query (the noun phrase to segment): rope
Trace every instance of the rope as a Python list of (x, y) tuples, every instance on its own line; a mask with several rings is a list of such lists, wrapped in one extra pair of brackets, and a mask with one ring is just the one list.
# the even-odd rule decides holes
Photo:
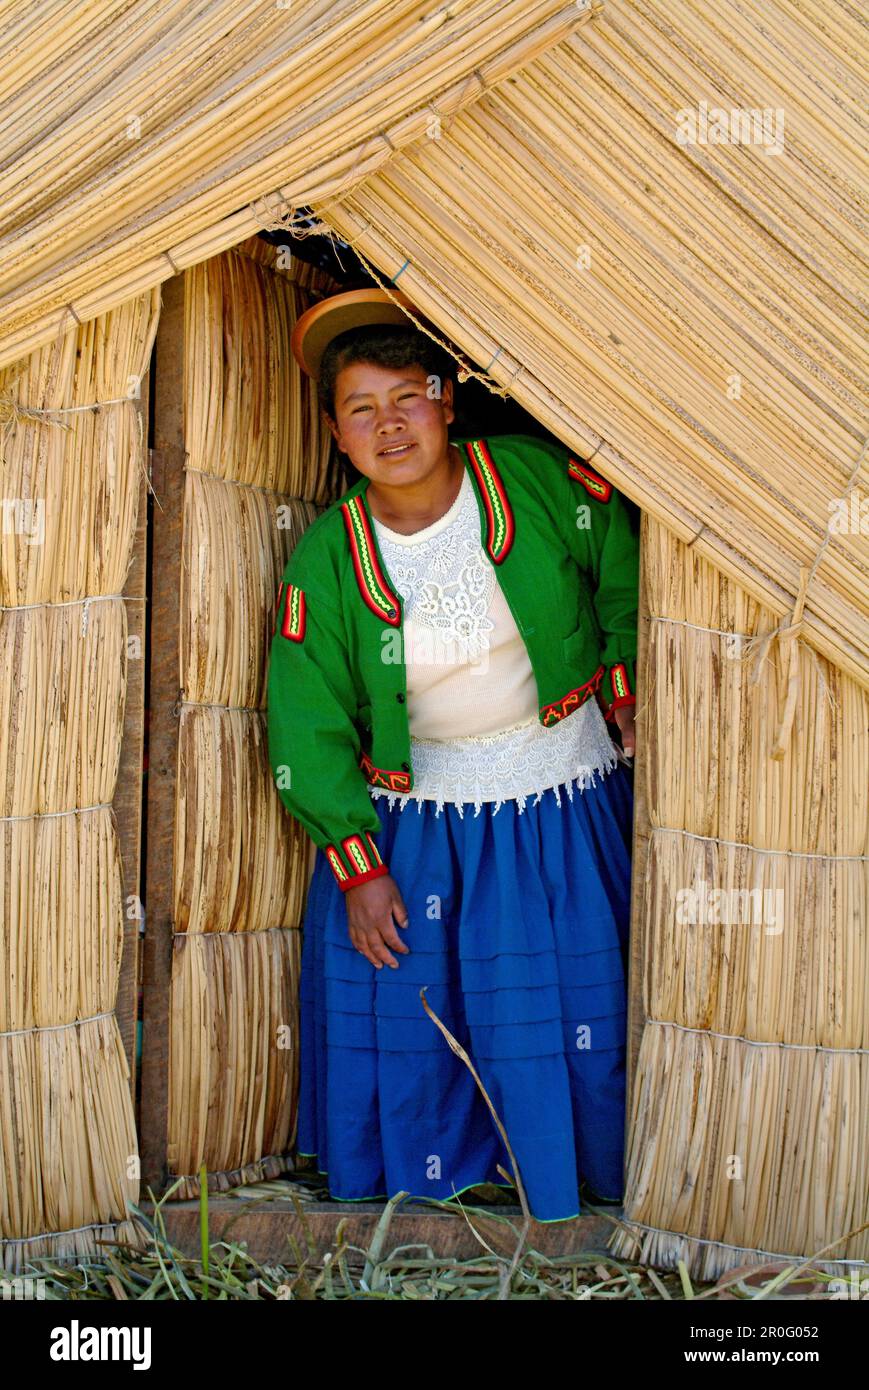
[[(762, 649), (755, 657), (755, 665), (750, 684), (756, 685), (759, 677), (760, 663), (768, 651), (771, 642), (779, 630), (764, 634), (751, 634), (719, 629), (659, 615), (645, 615), (648, 621), (658, 622), (725, 637), (733, 649), (727, 653), (729, 657), (744, 664), (750, 661), (758, 643), (762, 643)], [(788, 651), (788, 687), (786, 700), (794, 702), (793, 706), (786, 703), (787, 724), (781, 723), (771, 755), (778, 759), (783, 758), (794, 712), (797, 688), (797, 649), (794, 643)], [(818, 660), (811, 648), (807, 648), (815, 664), (821, 695), (835, 709), (836, 701)], [(806, 584), (801, 583), (801, 594), (804, 602)], [(805, 579), (807, 571), (801, 571)]]
[(88, 630), (90, 606), (94, 602), (120, 600), (124, 602), (143, 603), (147, 601), (145, 596), (117, 594), (110, 595), (90, 595), (75, 600), (61, 601), (40, 601), (33, 603), (18, 605), (0, 605), (0, 613), (9, 612), (18, 612), (41, 608), (74, 606), (82, 603), (81, 636), (85, 636)]
[(679, 620), (661, 615), (647, 614), (648, 620), (681, 626), (694, 630), (748, 641), (757, 634), (742, 633), (731, 630), (724, 630), (693, 623), (683, 620)]
[(131, 602), (142, 602), (146, 601), (144, 597), (120, 594), (109, 594), (105, 595), (91, 595), (73, 600), (63, 601), (39, 601), (32, 603), (16, 605), (0, 605), (0, 612), (13, 612), (46, 607), (56, 607), (73, 606), (77, 604), (88, 604), (101, 601), (120, 600)]
[(834, 862), (865, 862), (869, 859), (868, 855), (840, 855), (760, 848), (753, 845), (712, 836), (703, 836), (680, 828), (655, 826), (651, 828), (653, 834), (665, 833), (676, 834), (706, 842), (749, 850), (753, 853), (783, 857), (803, 857)]
[(266, 712), (264, 708), (247, 706), (233, 706), (218, 702), (206, 702), (183, 699), (179, 696), (173, 708), (173, 714), (177, 716), (181, 708), (186, 707), (209, 708), (219, 709), (223, 711), (236, 711), (262, 714)]
[(89, 806), (73, 808), (63, 811), (47, 813), (32, 813), (25, 815), (0, 816), (0, 823), (27, 821), (37, 819), (46, 819), (72, 815), (89, 813), (96, 810), (110, 808), (114, 805), (111, 801), (103, 803), (95, 803)]
[[(325, 235), (329, 240), (338, 262), (343, 268), (337, 243), (354, 250), (359, 261), (375, 282), (412, 322), (417, 329), (437, 344), (441, 350), (454, 359), (460, 368), (457, 374), (460, 383), (472, 377), (480, 381), (491, 393), (506, 398), (513, 382), (524, 368), (520, 362), (506, 384), (501, 386), (484, 372), (475, 371), (444, 339), (439, 337), (424, 324), (391, 293), (389, 284), (384, 283), (376, 269), (356, 247), (356, 243), (372, 226), (370, 219), (351, 241), (344, 241), (337, 232), (322, 219), (328, 213), (330, 205), (326, 204), (313, 226), (302, 226), (300, 222), (308, 220), (309, 215), (300, 213), (298, 222), (280, 222), (280, 229), (288, 231), (299, 240), (312, 235)], [(406, 258), (390, 283), (391, 285), (411, 262)], [(342, 190), (341, 201), (345, 200), (352, 188)], [(500, 347), (495, 357), (501, 352)]]
[(5, 427), (13, 423), (30, 420), (39, 423), (55, 424), (66, 430), (72, 427), (53, 417), (62, 415), (89, 411), (98, 412), (102, 407), (123, 403), (134, 403), (138, 397), (128, 395), (123, 397), (66, 408), (57, 408), (52, 410), (24, 405), (8, 396), (0, 397), (0, 422)]
[[(289, 229), (285, 220), (287, 216), (295, 216), (295, 208), (286, 198), (279, 188), (252, 200), (248, 205), (248, 209), (252, 217), (260, 226), (263, 231), (280, 231)], [(268, 198), (276, 198), (287, 211), (282, 212), (271, 209), (268, 203)]]
[(200, 932), (172, 930), (171, 936), (187, 939), (214, 939), (240, 936), (244, 935), (259, 936), (273, 932), (296, 932), (301, 930), (301, 924), (297, 925), (286, 925), (269, 928), (252, 928), (227, 931), (204, 931)]
[(778, 1048), (785, 1050), (804, 1050), (820, 1052), (826, 1054), (861, 1055), (869, 1055), (869, 1048), (837, 1048), (816, 1044), (796, 1044), (772, 1040), (758, 1040), (739, 1035), (724, 1034), (710, 1029), (695, 1028), (665, 1020), (646, 1018), (645, 1023), (679, 1030), (690, 1033), (701, 1034), (705, 1036), (737, 1041), (757, 1047)]
[(267, 486), (253, 484), (243, 480), (219, 476), (207, 470), (198, 468), (185, 463), (183, 467), (184, 471), (199, 474), (215, 481), (266, 493), (272, 496), (279, 497), (289, 502), (307, 503), (323, 510), (330, 504), (327, 503), (318, 503), (314, 499), (291, 495)]
[[(433, 332), (399, 301), (391, 292), (389, 284), (382, 281), (377, 271), (360, 251), (356, 250), (356, 254), (362, 265), (391, 300), (398, 305), (418, 330), (437, 344), (439, 348), (453, 358), (459, 364), (458, 379), (461, 383), (472, 377), (480, 382), (493, 394), (506, 398), (510, 387), (515, 379), (524, 369), (520, 362), (506, 384), (501, 386), (485, 372), (476, 371), (454, 350), (450, 344)], [(325, 233), (331, 238), (336, 235), (333, 230), (323, 224)], [(495, 359), (503, 349), (499, 348), (491, 360)], [(400, 269), (405, 270), (407, 262)]]
[[(121, 1224), (125, 1224), (131, 1221), (132, 1217), (128, 1216), (121, 1218), (117, 1218), (102, 1222), (94, 1222), (73, 1228), (69, 1228), (59, 1231), (48, 1231), (19, 1238), (3, 1237), (0, 1241), (0, 1246), (17, 1245), (24, 1245), (33, 1241), (70, 1235), (90, 1230), (117, 1229)], [(0, 1276), (0, 1280), (6, 1278), (25, 1277), (8, 1274)]]
[[(800, 566), (800, 580), (792, 611), (783, 617), (775, 629), (752, 638), (749, 643), (749, 653), (754, 652), (754, 662), (751, 678), (752, 685), (759, 683), (763, 664), (773, 641), (778, 640), (787, 679), (785, 702), (777, 736), (770, 755), (778, 761), (784, 757), (792, 726), (798, 695), (798, 656), (797, 639), (804, 625), (804, 611), (809, 588), (815, 577), (833, 533), (828, 522), (823, 538), (810, 567)], [(869, 437), (864, 442), (841, 499), (842, 504), (847, 501), (857, 481), (869, 443)]]
[[(791, 1254), (781, 1254), (754, 1247), (736, 1245), (720, 1240), (700, 1237), (645, 1224), (627, 1217), (623, 1217), (619, 1219), (625, 1224), (654, 1234), (667, 1236), (682, 1240), (689, 1240), (705, 1246), (718, 1246), (741, 1253), (759, 1255), (775, 1261), (792, 1262), (796, 1259), (802, 1261), (804, 1257)], [(869, 1267), (869, 1262), (861, 1260), (844, 1258), (824, 1261), (826, 1262), (862, 1268)]]
[(55, 1025), (36, 1026), (29, 1028), (4, 1031), (0, 1032), (0, 1038), (26, 1035), (38, 1032), (49, 1031), (56, 1031), (86, 1024), (105, 1018), (115, 1017), (114, 1010), (110, 1010), (86, 1018), (74, 1020), (63, 1024)]

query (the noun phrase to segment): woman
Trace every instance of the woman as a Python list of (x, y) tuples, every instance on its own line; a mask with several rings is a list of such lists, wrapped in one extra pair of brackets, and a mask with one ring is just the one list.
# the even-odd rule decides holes
[[(386, 1197), (400, 1190), (442, 1200), (510, 1172), (509, 1157), (472, 1076), (423, 1009), (419, 992), (471, 1056), (510, 1140), (533, 1216), (547, 1222), (578, 1216), (580, 1185), (602, 1199), (620, 1199), (624, 1148), (626, 979), (632, 797), (627, 755), (632, 754), (638, 546), (629, 514), (613, 487), (563, 446), (521, 435), (450, 439), (454, 411), (448, 358), (378, 289), (334, 295), (301, 317), (292, 340), (300, 364), (315, 378), (334, 439), (363, 476), (302, 535), (283, 573), (271, 646), (268, 693), (268, 753), (281, 798), (319, 847), (304, 916), (298, 1152), (313, 1155), (338, 1200)], [(608, 735), (615, 723), (622, 732), (624, 754)]]

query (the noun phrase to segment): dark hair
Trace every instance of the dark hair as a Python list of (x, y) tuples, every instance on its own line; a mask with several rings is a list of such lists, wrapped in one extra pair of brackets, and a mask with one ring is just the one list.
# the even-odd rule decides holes
[(442, 383), (454, 377), (455, 369), (453, 358), (428, 336), (412, 326), (390, 325), (353, 327), (336, 336), (327, 346), (322, 356), (318, 392), (321, 406), (331, 418), (335, 419), (334, 396), (338, 374), (346, 366), (363, 361), (384, 367), (397, 368), (419, 366), (428, 374), (439, 377)]

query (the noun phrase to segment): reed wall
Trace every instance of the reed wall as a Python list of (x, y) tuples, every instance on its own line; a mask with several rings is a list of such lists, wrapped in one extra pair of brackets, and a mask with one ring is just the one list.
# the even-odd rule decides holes
[(199, 1165), (206, 1164), (210, 1187), (219, 1189), (283, 1172), (295, 1133), (298, 1074), (298, 980), (302, 910), (313, 857), (310, 841), (283, 808), (269, 769), (265, 741), (266, 671), (275, 600), (286, 559), (299, 536), (333, 496), (336, 485), (330, 436), (321, 424), (314, 386), (302, 376), (289, 349), (290, 332), (299, 314), (332, 283), (320, 272), (297, 262), (283, 271), (278, 250), (256, 238), (185, 273), (184, 425), (186, 461), (180, 599), (180, 689), (174, 856), (174, 948), (172, 960), (168, 1136), (169, 1181), (184, 1178), (173, 1194), (176, 1200), (199, 1192)]
[(137, 1140), (127, 1061), (114, 1012), (123, 937), (124, 889), (113, 806), (122, 737), (128, 656), (128, 620), (123, 591), (135, 537), (144, 449), (137, 400), (157, 328), (160, 293), (151, 290), (90, 321), (0, 373), (0, 729), (0, 1143), (0, 1265), (14, 1273), (35, 1256), (77, 1257), (95, 1253), (97, 1239), (137, 1240), (125, 1203), (139, 1196)]
[[(869, 834), (869, 694), (796, 638), (787, 652), (758, 638), (775, 626), (772, 615), (653, 519), (643, 517), (643, 550), (649, 629), (640, 726), (646, 745), (644, 792), (651, 832), (639, 903), (644, 1024), (632, 1092), (624, 1231), (611, 1243), (619, 1254), (671, 1267), (680, 1257), (698, 1278), (713, 1278), (736, 1265), (825, 1251), (827, 1268), (840, 1274), (869, 1260), (869, 1232), (846, 1236), (869, 1220)], [(794, 698), (793, 724), (783, 727), (790, 691)]]

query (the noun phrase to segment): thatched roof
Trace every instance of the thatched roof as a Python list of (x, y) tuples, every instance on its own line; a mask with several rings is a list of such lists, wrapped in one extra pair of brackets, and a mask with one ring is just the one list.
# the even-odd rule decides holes
[(421, 7), (417, 0), (241, 0), (158, 0), (92, 0), (59, 13), (56, 5), (24, 6), (0, 31), (3, 156), (0, 251), (0, 367), (15, 360), (64, 330), (251, 236), (270, 208), (305, 204), (315, 195), (347, 186), (383, 163), (396, 147), (421, 136), (435, 111), (454, 112), (587, 19), (589, 13), (563, 0), (463, 0)]

